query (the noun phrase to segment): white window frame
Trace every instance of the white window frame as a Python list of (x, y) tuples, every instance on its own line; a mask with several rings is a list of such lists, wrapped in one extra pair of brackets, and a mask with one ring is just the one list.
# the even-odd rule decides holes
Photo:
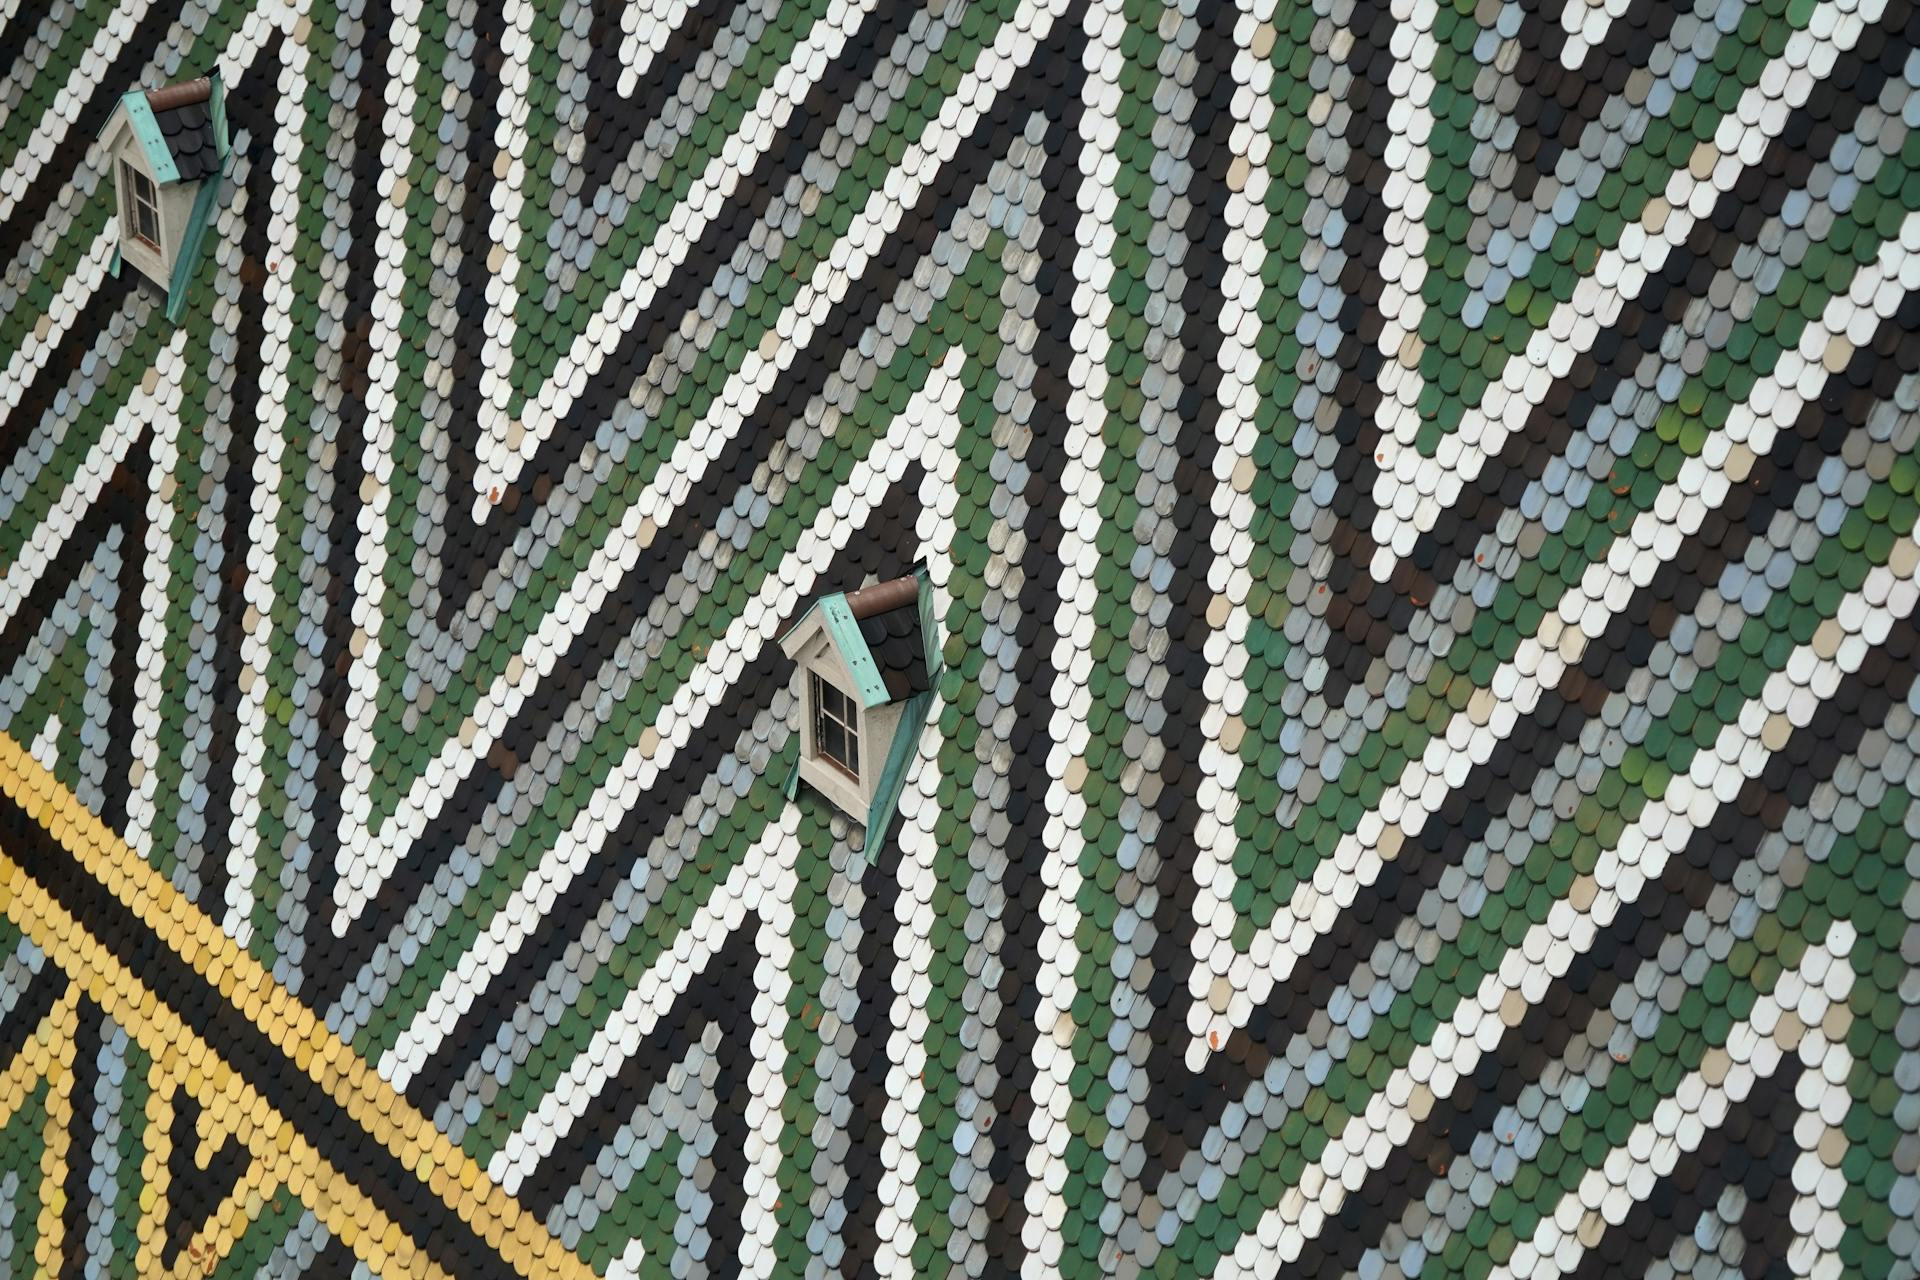
[[(165, 227), (163, 223), (159, 186), (151, 174), (147, 173), (124, 154), (119, 159), (120, 169), (118, 187), (123, 232), (144, 248), (164, 256)], [(147, 236), (140, 229), (140, 211), (143, 206), (150, 212), (153, 236)]]

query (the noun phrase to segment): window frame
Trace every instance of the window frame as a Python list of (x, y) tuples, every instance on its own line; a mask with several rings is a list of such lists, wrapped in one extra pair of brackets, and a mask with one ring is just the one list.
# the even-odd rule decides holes
[[(816, 671), (809, 671), (810, 724), (812, 755), (831, 766), (857, 784), (860, 780), (861, 711), (858, 702)], [(825, 728), (829, 723), (837, 729), (847, 746), (847, 758), (836, 755), (827, 748)]]
[[(119, 162), (121, 171), (119, 177), (120, 211), (123, 233), (155, 253), (162, 252), (162, 240), (164, 233), (157, 182), (123, 154)], [(145, 235), (141, 229), (141, 215), (143, 211), (150, 214), (152, 236)]]

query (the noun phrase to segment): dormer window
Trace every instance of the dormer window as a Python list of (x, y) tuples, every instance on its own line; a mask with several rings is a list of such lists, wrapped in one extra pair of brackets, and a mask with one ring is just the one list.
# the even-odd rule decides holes
[(801, 669), (801, 748), (792, 786), (804, 781), (852, 819), (871, 829), (889, 818), (928, 707), (937, 670), (930, 597), (924, 570), (849, 593), (834, 593), (817, 599), (781, 638), (782, 647)]
[(100, 136), (108, 150), (120, 239), (111, 270), (129, 265), (167, 292), (169, 319), (177, 319), (198, 263), (200, 245), (230, 158), (224, 92), (217, 76), (124, 95)]
[(120, 162), (120, 216), (123, 226), (144, 245), (156, 251), (160, 248), (161, 235), (158, 191), (150, 176), (136, 168), (127, 160)]

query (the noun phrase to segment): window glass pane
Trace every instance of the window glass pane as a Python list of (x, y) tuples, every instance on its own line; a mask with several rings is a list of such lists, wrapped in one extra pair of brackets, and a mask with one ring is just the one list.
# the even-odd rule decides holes
[(149, 178), (123, 161), (121, 167), (121, 188), (127, 207), (122, 210), (123, 220), (134, 235), (151, 243), (157, 243), (159, 232), (156, 188)]
[(857, 721), (852, 700), (814, 673), (810, 678), (809, 688), (814, 710), (814, 751), (817, 756), (830, 760), (857, 775), (859, 764)]

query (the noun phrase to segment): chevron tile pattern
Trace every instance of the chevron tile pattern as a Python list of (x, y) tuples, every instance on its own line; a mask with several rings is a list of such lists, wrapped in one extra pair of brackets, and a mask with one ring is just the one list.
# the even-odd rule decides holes
[[(0, 0), (0, 1275), (65, 1277), (730, 1276), (1914, 1277), (1920, 1261), (1920, 9), (1887, 0)], [(925, 564), (941, 671), (890, 822), (867, 830), (794, 776), (802, 680), (775, 640), (819, 596), (896, 576)], [(182, 315), (113, 256), (119, 233), (104, 126), (123, 93), (219, 72), (235, 146)]]

